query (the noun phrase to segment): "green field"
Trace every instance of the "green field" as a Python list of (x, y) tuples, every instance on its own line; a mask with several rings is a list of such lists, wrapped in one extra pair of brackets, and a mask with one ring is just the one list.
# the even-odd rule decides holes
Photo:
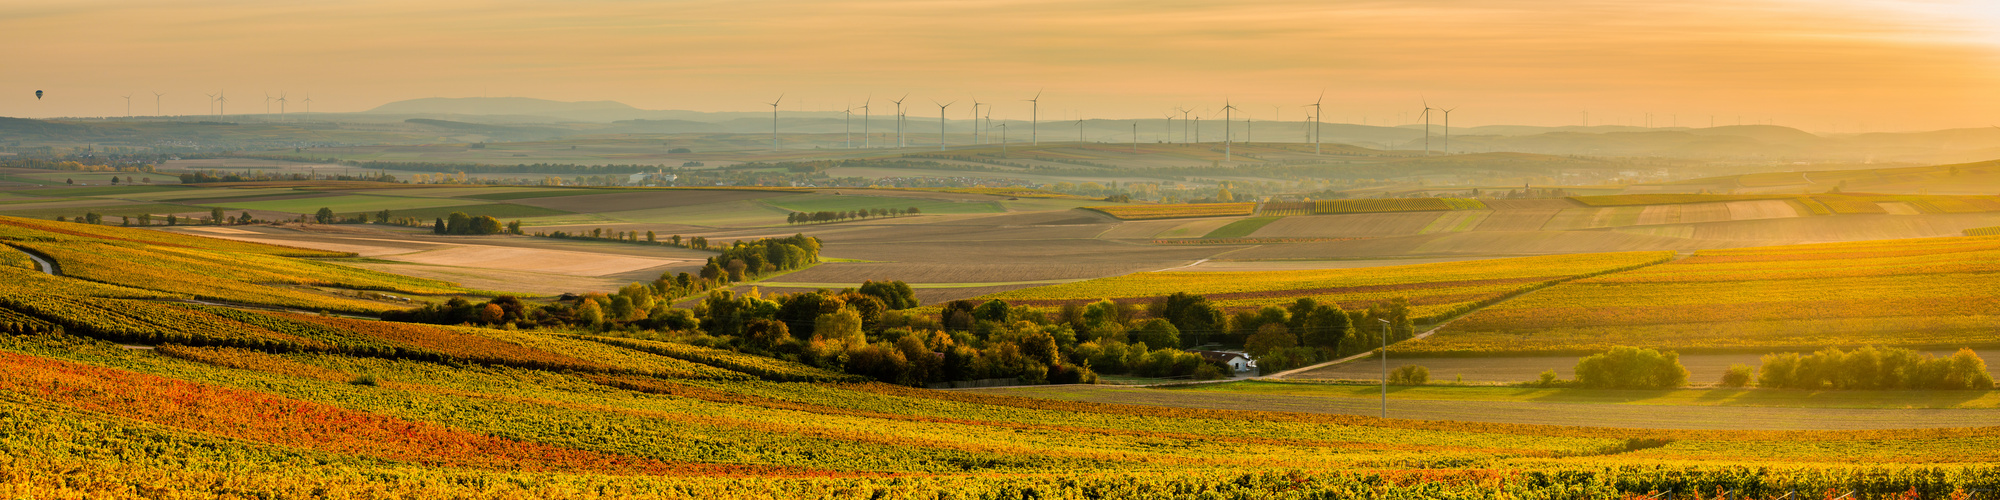
[(113, 196), (148, 193), (167, 191), (187, 191), (188, 188), (177, 186), (153, 185), (146, 185), (142, 186), (101, 186), (79, 187), (48, 189), (36, 189), (26, 192), (38, 196), (61, 197), (88, 196)]
[[(570, 215), (570, 212), (546, 208), (511, 204), (471, 204), (396, 210), (391, 210), (392, 217), (413, 217), (424, 219), (444, 217), (454, 212), (462, 212), (472, 216), (490, 216), (503, 219), (514, 219)], [(463, 202), (463, 200), (446, 200), (451, 201)]]
[(208, 213), (208, 207), (186, 205), (155, 203), (128, 204), (50, 208), (22, 209), (10, 209), (0, 206), (0, 215), (44, 219), (53, 219), (58, 216), (71, 217), (79, 217), (91, 212), (106, 216), (106, 224), (118, 224), (117, 216), (137, 216), (143, 214), (191, 213), (195, 212)]

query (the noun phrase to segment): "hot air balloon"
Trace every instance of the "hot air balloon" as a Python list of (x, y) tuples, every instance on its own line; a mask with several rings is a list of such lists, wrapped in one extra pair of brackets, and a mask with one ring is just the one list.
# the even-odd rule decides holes
[(35, 94), (38, 100), (42, 99), (43, 94), (43, 90), (37, 90), (36, 89)]

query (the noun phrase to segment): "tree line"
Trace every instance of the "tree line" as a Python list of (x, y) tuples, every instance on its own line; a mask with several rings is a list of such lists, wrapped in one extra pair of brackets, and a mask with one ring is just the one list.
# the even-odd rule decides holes
[(795, 224), (839, 221), (851, 219), (862, 219), (872, 217), (889, 217), (921, 214), (920, 208), (912, 206), (906, 209), (888, 208), (861, 209), (844, 211), (789, 212), (787, 216), (787, 224)]

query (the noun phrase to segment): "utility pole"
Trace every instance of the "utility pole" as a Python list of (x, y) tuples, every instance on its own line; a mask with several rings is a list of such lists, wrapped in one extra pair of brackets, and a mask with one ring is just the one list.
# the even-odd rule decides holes
[(1387, 419), (1387, 388), (1389, 377), (1387, 362), (1387, 354), (1386, 347), (1390, 324), (1389, 320), (1377, 318), (1383, 325), (1382, 335), (1381, 360), (1382, 371), (1381, 402), (1381, 418)]

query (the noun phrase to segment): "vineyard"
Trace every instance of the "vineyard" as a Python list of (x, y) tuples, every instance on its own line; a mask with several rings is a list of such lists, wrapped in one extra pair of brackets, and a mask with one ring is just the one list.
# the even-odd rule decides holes
[[(168, 295), (206, 300), (318, 310), (367, 313), (401, 307), (365, 297), (380, 298), (380, 291), (423, 296), (473, 292), (448, 283), (364, 270), (299, 257), (340, 257), (346, 255), (153, 231), (0, 217), (0, 242), (47, 256), (59, 265), (64, 275), (105, 284), (163, 292)], [(334, 294), (314, 287), (338, 289)]]
[(1476, 199), (1446, 198), (1389, 198), (1379, 199), (1318, 200), (1314, 202), (1313, 214), (1369, 213), (1390, 212), (1466, 210), (1484, 210), (1488, 208), (1484, 203)]
[(1236, 498), (1380, 497), (1387, 498), (1611, 498), (1669, 491), (1771, 498), (1794, 492), (1920, 493), (1936, 499), (1955, 491), (2000, 486), (1996, 428), (1907, 431), (1673, 431), (1392, 420), (1335, 415), (1114, 405), (933, 391), (869, 383), (826, 384), (583, 372), (225, 348), (164, 346), (156, 352), (128, 350), (90, 339), (45, 334), (0, 337), (0, 445), (10, 495), (120, 497), (132, 490), (200, 497), (220, 489), (264, 498), (496, 496), (574, 498), (650, 496), (720, 498), (806, 497), (1019, 498), (1029, 491), (1058, 497)]
[(1082, 207), (1125, 220), (1144, 220), (1199, 217), (1244, 216), (1252, 215), (1256, 204), (1246, 202), (1240, 203), (1170, 204), (1142, 205), (1104, 206)]
[(1435, 353), (1537, 352), (1570, 353), (1593, 351), (1617, 344), (1692, 350), (1747, 351), (1869, 345), (1946, 349), (2000, 345), (2000, 336), (1991, 329), (1991, 317), (2000, 316), (2000, 285), (1993, 279), (2000, 270), (2000, 238), (1990, 237), (1915, 239), (1702, 251), (1673, 263), (1569, 282), (1480, 311), (1447, 327), (1442, 333), (1402, 349)]
[(1417, 322), (1431, 322), (1510, 296), (1568, 279), (1653, 265), (1671, 258), (1671, 252), (1634, 252), (1498, 259), (1356, 269), (1249, 272), (1152, 272), (1004, 292), (986, 297), (1023, 305), (1044, 306), (1110, 299), (1137, 303), (1181, 291), (1196, 290), (1225, 308), (1242, 309), (1289, 304), (1300, 298), (1311, 298), (1349, 310), (1359, 310), (1401, 297), (1409, 298)]

